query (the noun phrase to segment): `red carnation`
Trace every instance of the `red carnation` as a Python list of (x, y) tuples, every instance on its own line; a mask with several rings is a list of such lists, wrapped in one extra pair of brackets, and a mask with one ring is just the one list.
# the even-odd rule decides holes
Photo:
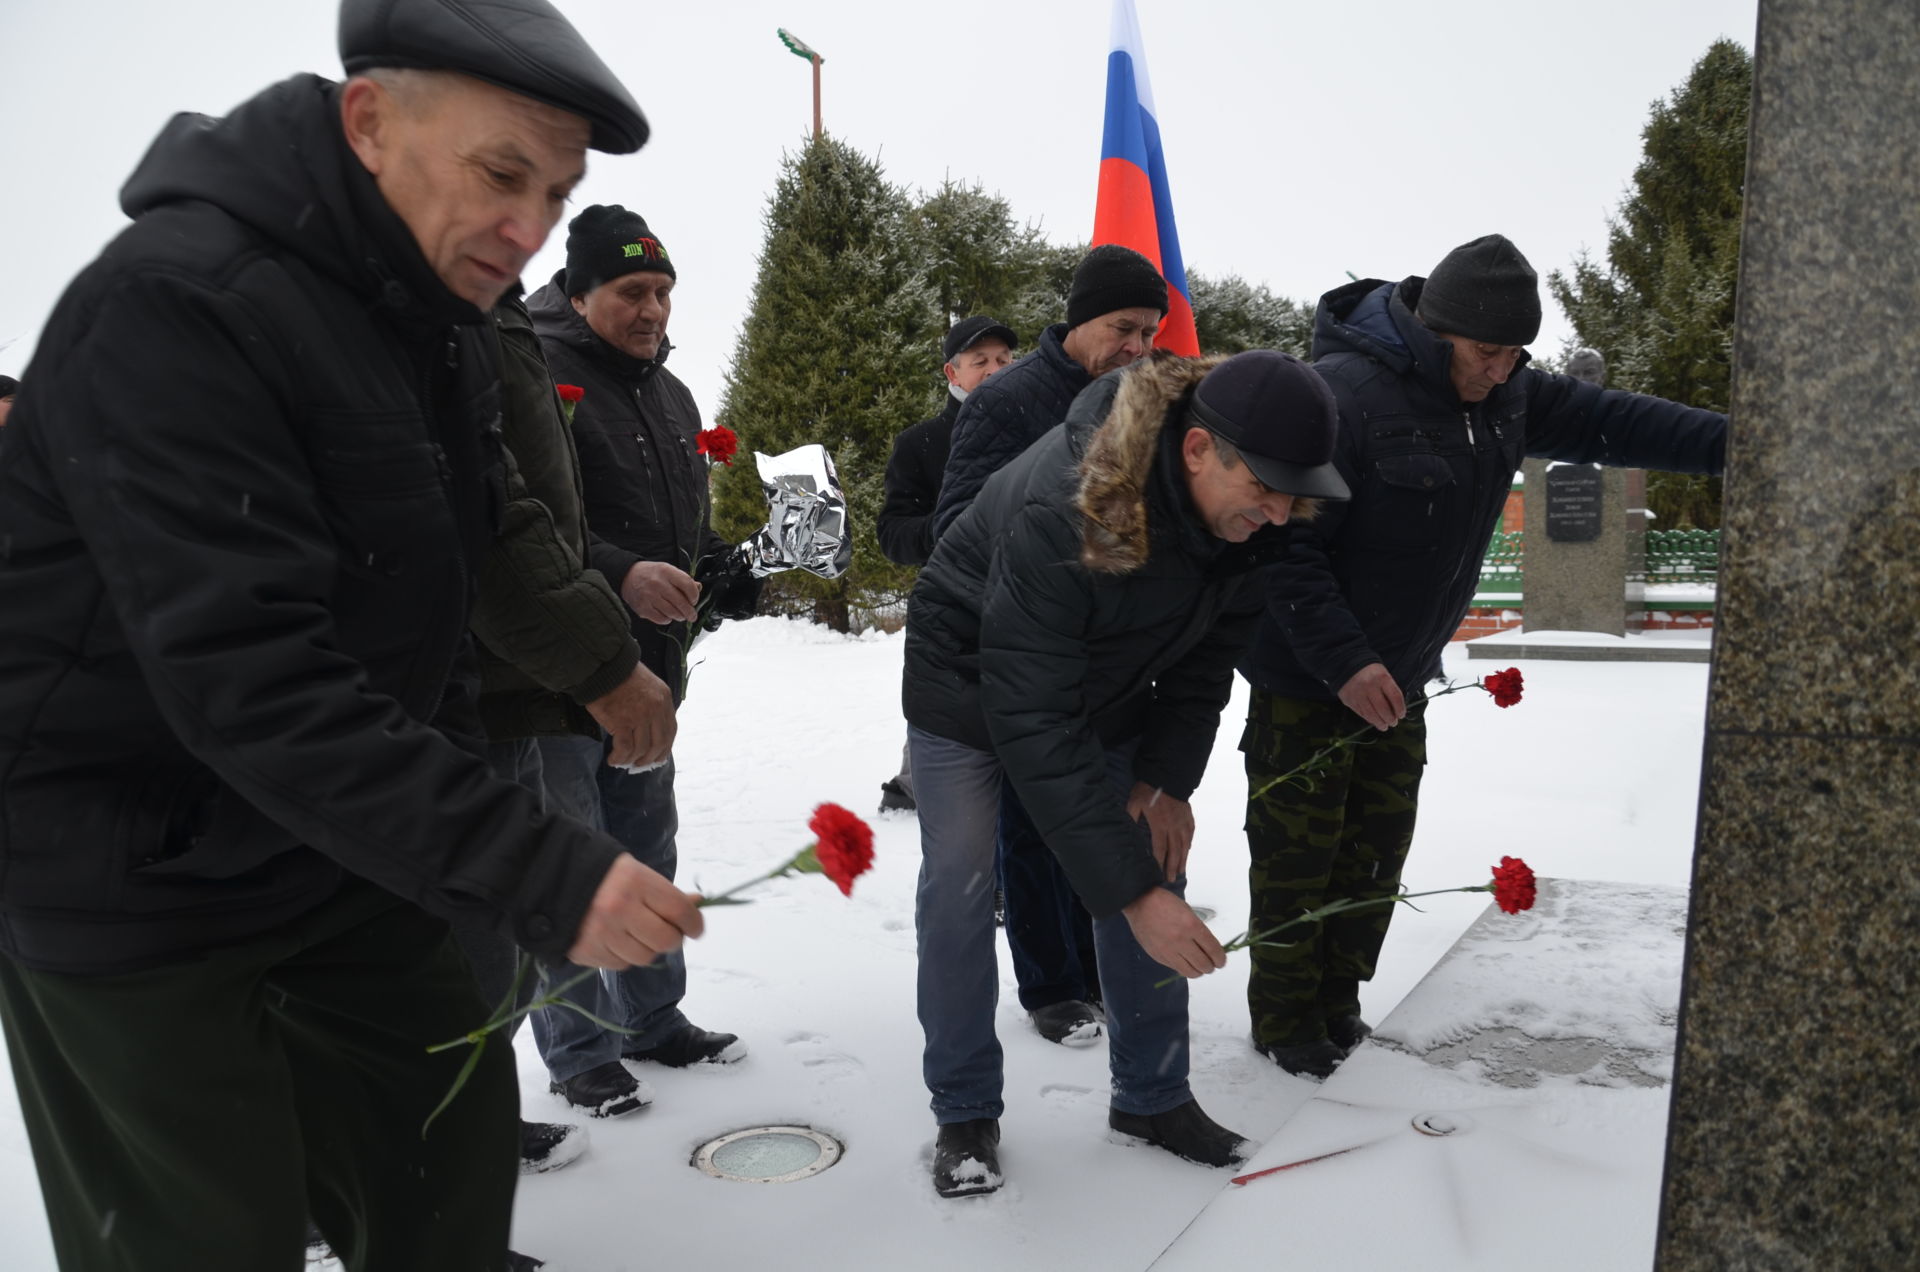
[[(873, 861), (873, 835), (870, 827), (857, 815), (837, 804), (823, 803), (816, 808), (808, 826), (817, 838), (816, 853), (821, 869), (849, 897), (854, 879), (869, 869)], [(726, 433), (730, 442), (733, 434)]]
[(723, 425), (701, 431), (697, 436), (696, 443), (697, 451), (708, 457), (710, 461), (724, 463), (731, 466), (732, 457), (738, 451), (738, 438), (732, 430)]
[(1532, 908), (1536, 899), (1536, 883), (1534, 873), (1523, 860), (1509, 856), (1503, 856), (1499, 865), (1493, 868), (1492, 889), (1496, 903), (1504, 913), (1515, 914)]
[(570, 403), (577, 403), (584, 398), (584, 389), (580, 386), (569, 384), (556, 384), (555, 388), (558, 395), (563, 402)]
[(1523, 685), (1522, 674), (1516, 667), (1488, 674), (1483, 683), (1485, 688), (1493, 697), (1495, 704), (1503, 709), (1521, 701)]

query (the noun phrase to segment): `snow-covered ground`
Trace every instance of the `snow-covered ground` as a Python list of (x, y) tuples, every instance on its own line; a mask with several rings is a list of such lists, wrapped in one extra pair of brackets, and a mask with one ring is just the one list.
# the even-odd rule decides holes
[[(687, 1011), (701, 1025), (739, 1032), (751, 1050), (743, 1064), (691, 1073), (646, 1067), (655, 1106), (623, 1121), (591, 1123), (592, 1151), (566, 1170), (521, 1181), (514, 1243), (562, 1272), (631, 1272), (655, 1268), (1144, 1269), (1227, 1183), (1227, 1176), (1105, 1138), (1105, 1047), (1069, 1051), (1038, 1040), (1018, 1009), (1005, 959), (999, 1029), (1006, 1049), (1005, 1190), (989, 1198), (947, 1203), (934, 1196), (924, 1173), (934, 1131), (919, 1078), (911, 910), (919, 843), (913, 818), (875, 818), (877, 864), (847, 900), (818, 876), (773, 882), (752, 906), (708, 912), (709, 935), (691, 948)], [(1528, 661), (1526, 700), (1508, 711), (1473, 693), (1434, 704), (1420, 828), (1405, 880), (1413, 891), (1479, 882), (1502, 854), (1524, 856), (1542, 876), (1685, 886), (1690, 871), (1707, 669), (1704, 665)], [(766, 869), (805, 842), (812, 806), (832, 800), (867, 815), (899, 759), (900, 636), (841, 637), (795, 621), (763, 619), (729, 626), (703, 644), (677, 748), (683, 883), (721, 888)], [(1244, 956), (1193, 987), (1194, 1088), (1215, 1119), (1260, 1142), (1270, 1138), (1318, 1088), (1260, 1061), (1245, 1039)], [(1226, 713), (1207, 781), (1198, 793), (1189, 900), (1217, 911), (1223, 938), (1245, 926), (1244, 779), (1236, 750), (1245, 686)], [(688, 1165), (697, 1144), (724, 1131), (776, 1122), (805, 1122), (844, 1140), (847, 1154), (831, 1171), (788, 1186), (715, 1181)], [(1484, 909), (1486, 897), (1452, 895), (1397, 915), (1377, 980), (1363, 990), (1368, 1018), (1380, 1021)], [(9, 1075), (0, 1076), (0, 1265), (8, 1272), (50, 1272), (54, 1263)], [(526, 1115), (565, 1121), (525, 1030), (518, 1043)], [(1463, 678), (1490, 670), (1453, 647), (1448, 670)], [(1351, 1222), (1363, 1222), (1379, 1198), (1361, 1186)]]

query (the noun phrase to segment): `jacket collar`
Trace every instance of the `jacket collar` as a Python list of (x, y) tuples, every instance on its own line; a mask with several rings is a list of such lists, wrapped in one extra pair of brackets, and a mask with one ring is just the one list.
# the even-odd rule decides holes
[(663, 336), (659, 351), (653, 359), (639, 359), (626, 354), (600, 338), (573, 305), (564, 288), (565, 269), (561, 269), (528, 299), (528, 308), (541, 334), (554, 339), (600, 365), (617, 378), (635, 384), (646, 381), (663, 365), (673, 347), (669, 338)]
[[(1224, 357), (1184, 358), (1156, 352), (1122, 370), (1109, 373), (1077, 399), (1066, 426), (1081, 435), (1080, 483), (1075, 503), (1083, 524), (1082, 564), (1100, 573), (1125, 574), (1140, 569), (1150, 557), (1155, 537), (1171, 536), (1185, 553), (1204, 562), (1256, 561), (1285, 538), (1284, 527), (1264, 527), (1242, 545), (1231, 545), (1214, 537), (1204, 526), (1181, 473), (1180, 458), (1181, 422), (1194, 387)], [(1296, 518), (1309, 519), (1315, 512), (1312, 500), (1296, 500)]]

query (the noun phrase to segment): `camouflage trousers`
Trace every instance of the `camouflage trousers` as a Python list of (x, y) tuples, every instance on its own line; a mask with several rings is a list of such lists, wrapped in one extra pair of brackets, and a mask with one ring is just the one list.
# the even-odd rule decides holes
[[(1266, 783), (1302, 764), (1332, 742), (1357, 730), (1364, 722), (1344, 705), (1277, 696), (1255, 689), (1242, 742), (1250, 793), (1246, 827), (1250, 849), (1250, 932), (1260, 933), (1336, 899), (1381, 897), (1396, 892), (1414, 831), (1418, 790), (1426, 759), (1423, 701), (1393, 729), (1336, 752), (1306, 781), (1290, 780), (1252, 798)], [(1326, 1037), (1326, 1020), (1359, 1012), (1358, 983), (1371, 978), (1396, 905), (1336, 915), (1316, 925), (1292, 927), (1277, 938), (1291, 943), (1253, 947), (1248, 993), (1254, 1040), (1264, 1045), (1298, 1045)]]

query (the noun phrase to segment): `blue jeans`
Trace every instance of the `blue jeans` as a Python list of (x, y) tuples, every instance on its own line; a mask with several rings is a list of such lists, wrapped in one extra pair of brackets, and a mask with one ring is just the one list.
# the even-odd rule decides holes
[[(646, 1050), (689, 1025), (679, 1007), (686, 985), (684, 957), (676, 951), (648, 965), (586, 979), (564, 996), (599, 1018), (632, 1031), (624, 1034), (607, 1031), (578, 1013), (558, 1006), (533, 1013), (534, 1038), (554, 1080), (562, 1081), (614, 1060), (624, 1051)], [(539, 743), (547, 796), (552, 809), (608, 833), (644, 864), (672, 880), (677, 868), (677, 814), (673, 794), (674, 763), (637, 775), (606, 766), (606, 742), (576, 737), (542, 738)], [(578, 972), (557, 968), (553, 974), (561, 980)]]
[[(1002, 1116), (1003, 1054), (994, 1030), (998, 980), (992, 909), (995, 845), (1003, 774), (997, 756), (911, 727), (909, 733), (923, 851), (916, 903), (919, 1019), (924, 1032), (923, 1073), (938, 1124)], [(1152, 1116), (1190, 1100), (1187, 987), (1183, 978), (1159, 989), (1155, 984), (1173, 975), (1141, 950), (1123, 913), (1092, 923), (1108, 1014), (1113, 1108), (1129, 1113)], [(1124, 801), (1132, 785), (1131, 746), (1107, 752), (1107, 776), (1116, 800)], [(1135, 826), (1143, 844), (1149, 839), (1145, 825)]]

